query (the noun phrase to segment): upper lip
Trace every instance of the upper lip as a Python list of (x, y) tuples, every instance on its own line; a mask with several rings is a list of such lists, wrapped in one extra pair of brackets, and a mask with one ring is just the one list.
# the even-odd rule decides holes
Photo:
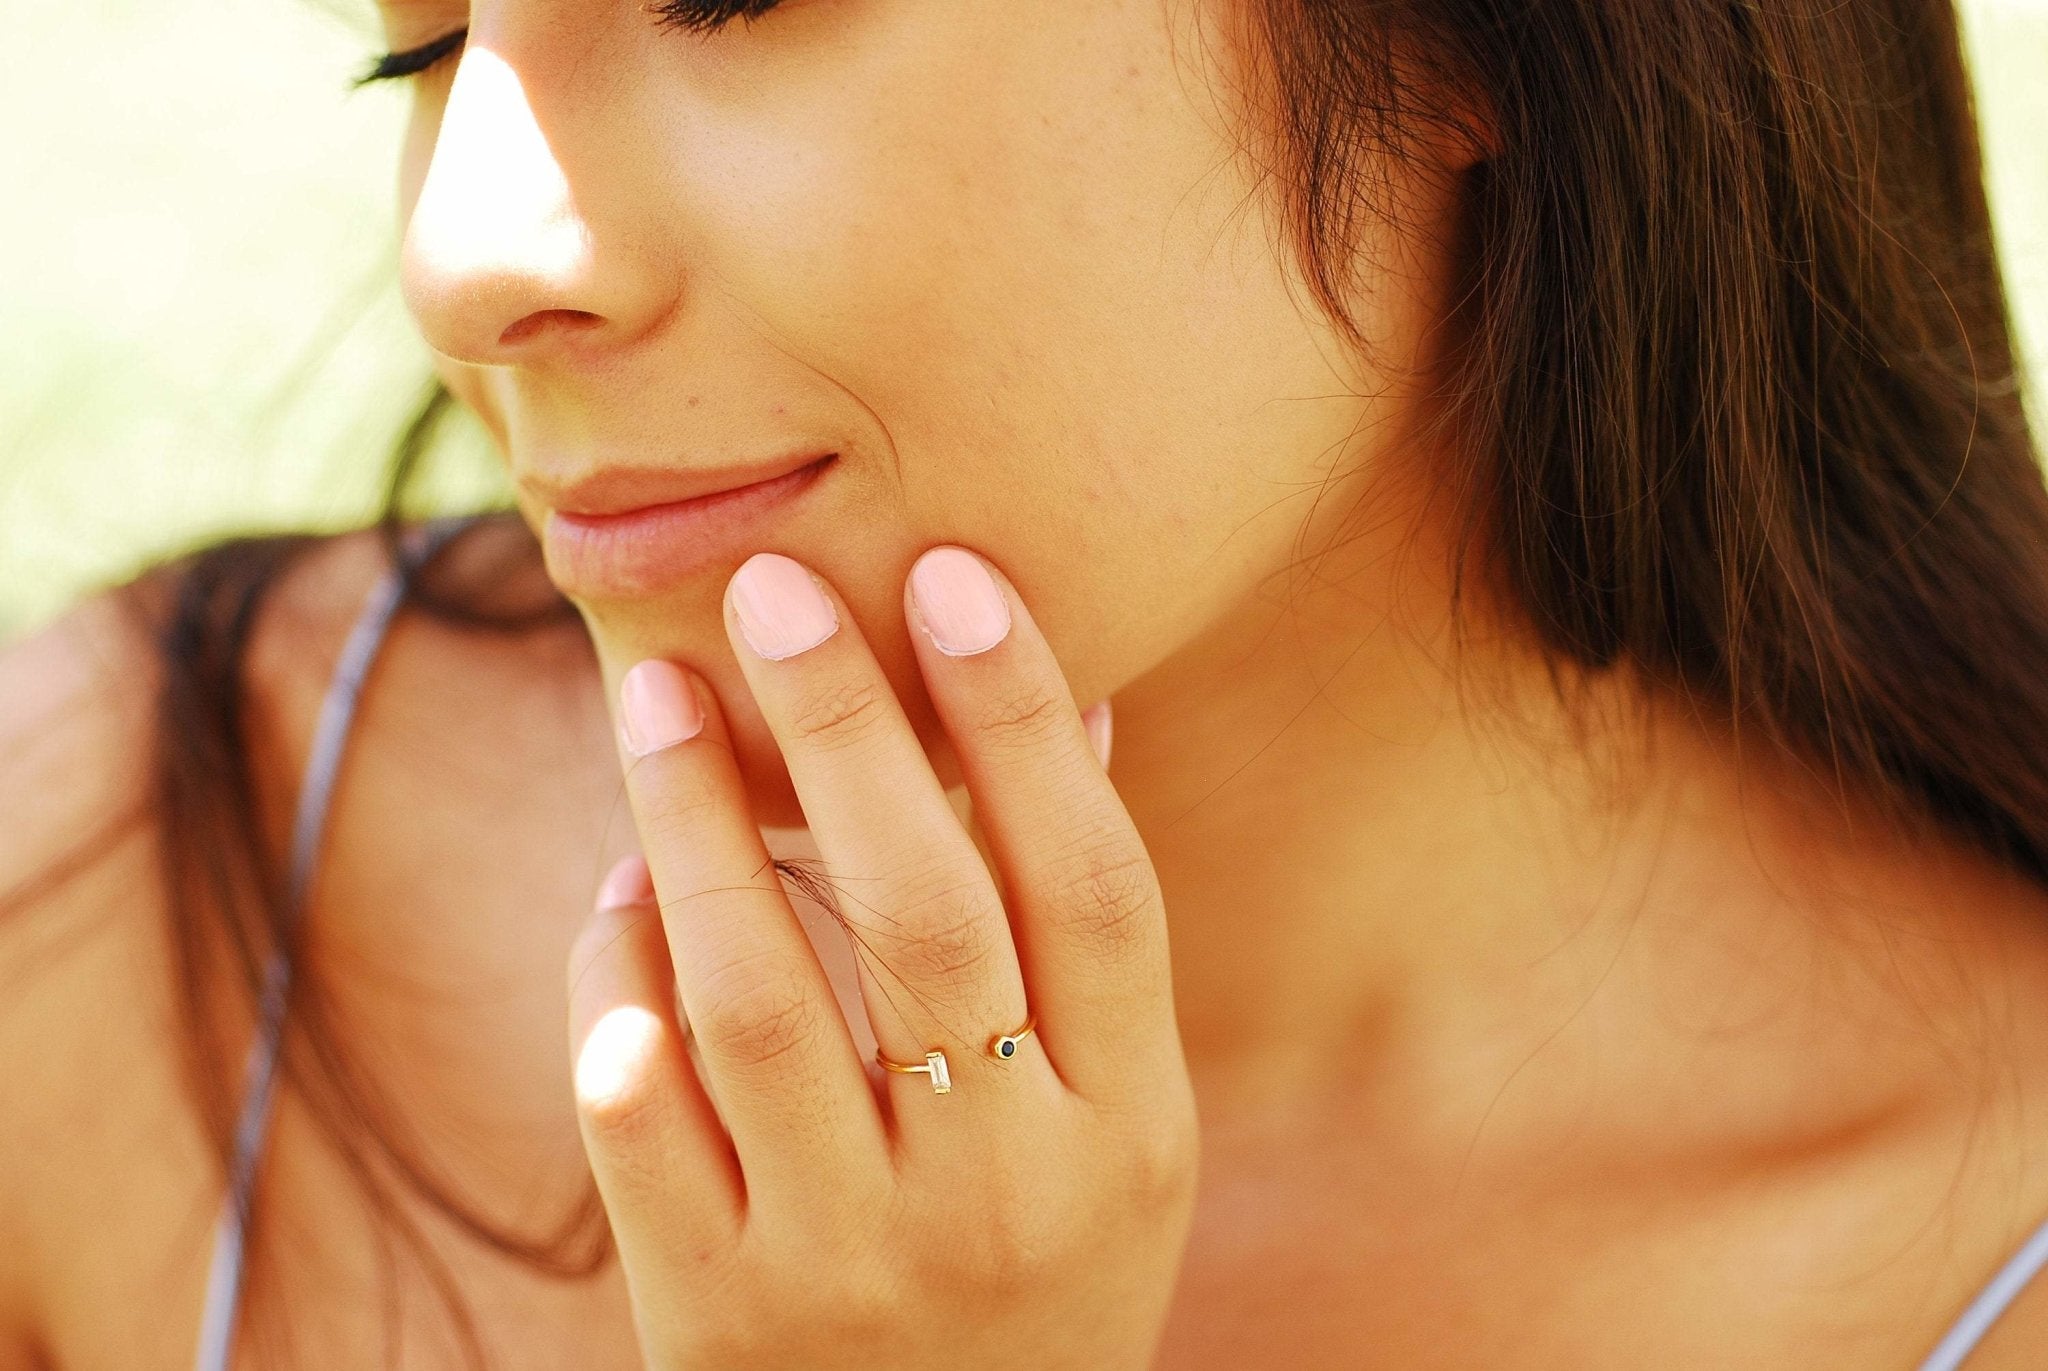
[(824, 461), (835, 453), (812, 451), (753, 466), (692, 469), (669, 466), (615, 465), (589, 468), (571, 476), (535, 472), (525, 473), (520, 482), (534, 497), (558, 512), (575, 515), (598, 516), (621, 514), (655, 505), (677, 503), (761, 483)]

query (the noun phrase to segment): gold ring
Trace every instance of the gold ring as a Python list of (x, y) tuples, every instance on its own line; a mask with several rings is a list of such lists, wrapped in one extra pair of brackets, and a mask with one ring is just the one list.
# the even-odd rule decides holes
[(916, 1065), (900, 1063), (890, 1060), (878, 1050), (875, 1058), (885, 1069), (900, 1073), (929, 1073), (934, 1094), (949, 1093), (951, 1089), (950, 1076), (945, 1055), (940, 1051), (935, 1049), (927, 1052), (925, 1063)]
[(1035, 1013), (1028, 1015), (1024, 1025), (1012, 1033), (998, 1036), (991, 1039), (988, 1049), (989, 1055), (1000, 1060), (1007, 1060), (1015, 1055), (1018, 1042), (1033, 1031), (1035, 1023)]
[[(878, 1049), (875, 1055), (877, 1063), (889, 1071), (905, 1074), (923, 1073), (930, 1075), (934, 1094), (949, 1093), (952, 1087), (947, 1059), (941, 1050), (927, 1050), (923, 1064), (902, 1063), (891, 1060)], [(1013, 1032), (992, 1037), (987, 1049), (988, 1055), (998, 1060), (1007, 1060), (1015, 1056), (1018, 1042), (1035, 1030), (1035, 1013), (1027, 1016), (1025, 1023)]]

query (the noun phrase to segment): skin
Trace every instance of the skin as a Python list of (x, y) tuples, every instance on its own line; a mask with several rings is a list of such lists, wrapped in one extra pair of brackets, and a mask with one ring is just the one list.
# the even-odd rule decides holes
[[(1413, 648), (1373, 642), (1380, 619), (1416, 610), (1439, 619), (1441, 585), (1392, 589), (1386, 559), (1419, 524), (1422, 484), (1397, 469), (1427, 455), (1404, 438), (1446, 267), (1420, 248), (1428, 233), (1383, 231), (1369, 247), (1388, 268), (1362, 316), (1377, 366), (1348, 357), (1329, 324), (1304, 305), (1273, 245), (1279, 231), (1226, 138), (1232, 71), (1209, 13), (1116, 3), (1025, 26), (995, 3), (946, 7), (801, 0), (699, 44), (628, 14), (579, 17), (573, 40), (518, 4), (477, 10), (462, 62), (421, 77), (400, 173), (404, 293), (446, 383), (497, 439), (536, 529), (548, 507), (534, 492), (606, 452), (645, 461), (702, 450), (720, 466), (809, 445), (842, 453), (829, 485), (762, 548), (800, 558), (844, 595), (945, 783), (962, 774), (919, 683), (898, 598), (911, 560), (940, 541), (977, 549), (1020, 586), (1078, 701), (1116, 701), (1119, 793), (1197, 851), (1237, 854), (1285, 835), (1287, 859), (1246, 865), (1331, 909), (1371, 887), (1322, 841), (1362, 816), (1299, 827), (1302, 810), (1367, 775), (1354, 696), (1389, 720), (1418, 709), (1388, 690)], [(718, 620), (725, 567), (678, 588), (612, 600), (578, 597), (611, 693), (634, 661), (665, 656), (698, 669), (730, 712), (738, 763), (761, 823), (802, 823), (780, 751), (745, 687)], [(461, 8), (420, 2), (386, 9), (393, 48), (420, 43), (461, 24)], [(1422, 167), (1406, 170), (1403, 198), (1445, 223), (1452, 208)], [(1237, 927), (1238, 896), (1185, 897), (1195, 922)], [(575, 82), (587, 61), (623, 72), (597, 106)], [(1309, 768), (1282, 759), (1337, 746)]]
[[(951, 1059), (946, 1080), (865, 1069), (796, 912), (772, 874), (715, 700), (688, 671), (659, 658), (635, 666), (622, 696), (628, 791), (647, 857), (622, 860), (570, 957), (570, 1031), (584, 1139), (614, 1227), (648, 1364), (662, 1368), (1150, 1366), (1191, 1217), (1198, 1148), (1193, 1098), (1174, 1022), (1163, 905), (1142, 843), (1100, 765), (1050, 652), (1014, 594), (989, 583), (1009, 628), (999, 641), (920, 635), (918, 663), (969, 776), (1002, 889), (960, 823), (851, 618), (800, 565), (765, 553), (742, 568), (729, 601), (734, 652), (786, 758), (822, 855), (834, 873), (858, 873), (870, 1024), (889, 1059), (917, 1064), (934, 1043)], [(834, 627), (811, 647), (759, 655), (748, 574), (776, 561), (798, 587), (825, 598)], [(1028, 1011), (1046, 1021), (1009, 1059), (995, 1058), (971, 1025), (1023, 1025)], [(677, 991), (700, 1055), (693, 1073), (672, 1006)]]
[[(841, 461), (757, 550), (798, 559), (835, 597), (840, 633), (781, 663), (750, 657), (728, 594), (741, 558), (660, 592), (578, 600), (609, 726), (637, 663), (674, 663), (702, 693), (706, 731), (669, 749), (596, 758), (627, 790), (665, 919), (630, 901), (590, 917), (568, 960), (579, 1135), (619, 1235), (639, 1338), (665, 1364), (772, 1365), (816, 1361), (858, 1326), (911, 1366), (972, 1346), (986, 1365), (1350, 1365), (1367, 1346), (1388, 1366), (1907, 1366), (2048, 1207), (2048, 1175), (2026, 1144), (2048, 1058), (2048, 898), (1938, 833), (1906, 833), (1625, 674), (1582, 682), (1592, 726), (1571, 734), (1513, 606), (1468, 599), (1463, 654), (1450, 638), (1449, 529), (1419, 391), (1438, 368), (1459, 150), (1431, 148), (1385, 168), (1405, 214), (1368, 230), (1367, 356), (1349, 352), (1296, 286), (1276, 219), (1230, 136), (1238, 77), (1226, 5), (799, 0), (705, 41), (661, 30), (632, 6), (386, 0), (394, 49), (470, 25), (463, 58), (421, 79), (400, 166), (403, 289), (442, 378), (496, 438), (536, 529), (545, 487), (600, 454), (710, 468), (815, 445)], [(1003, 944), (986, 887), (967, 884), (987, 955), (931, 994), (959, 1023), (873, 1022), (899, 1061), (948, 1027), (972, 1041), (1029, 1003), (1045, 1014), (1016, 1079), (961, 1051), (955, 1095), (867, 1067), (870, 1096), (842, 1087), (865, 1055), (811, 1016), (803, 1088), (726, 1089), (729, 1155), (679, 1059), (663, 978), (678, 978), (713, 1094), (750, 1026), (719, 1019), (715, 957), (790, 928), (764, 882), (741, 918), (707, 908), (705, 862), (758, 871), (752, 828), (808, 819), (835, 879), (963, 872), (968, 840), (1002, 883)], [(558, 1004), (560, 976), (522, 998), (498, 990), (542, 937), (503, 860), (405, 852), (409, 827), (379, 809), (353, 847), (389, 864), (335, 869), (334, 943), (457, 984), (468, 967), (491, 995), (442, 1026), (364, 1012), (451, 1114), (469, 1076), (520, 1089), (554, 1045), (516, 1037)], [(1127, 925), (1170, 944), (1170, 1007), (1155, 970), (1081, 996), (1033, 958), (1077, 905), (1013, 860), (1022, 842), (1077, 852), (1134, 840), (1145, 854)], [(917, 628), (906, 580), (919, 555), (945, 544), (984, 558), (1011, 598), (1014, 635), (984, 657), (940, 660)], [(882, 725), (826, 775), (792, 721), (865, 679)], [(477, 748), (585, 803), (590, 774), (493, 722)], [(2028, 1366), (2048, 1309), (2022, 1298), (1970, 1369)], [(446, 921), (407, 918), (405, 893), (460, 872), (485, 892)], [(501, 836), (563, 870), (590, 857), (524, 809)], [(1115, 713), (1108, 785), (1088, 756), (1073, 705), (1106, 699)], [(1005, 752), (985, 726), (1020, 699), (1045, 702), (1043, 737)], [(452, 656), (387, 678), (387, 701), (479, 666)], [(893, 1202), (814, 1210), (820, 1170)], [(821, 991), (802, 956), (771, 956), (786, 975), (751, 998)], [(454, 749), (478, 729), (451, 706), (430, 731)], [(1080, 1126), (1118, 1088), (1133, 1103), (1114, 1128)], [(965, 1204), (963, 1176), (1014, 1182)], [(774, 1308), (736, 1331), (720, 1308)], [(1002, 1204), (1029, 1179), (1051, 1202)], [(904, 889), (889, 914), (931, 912)]]
[[(1711, 1180), (1777, 1154), (1815, 1162), (1846, 1135), (1837, 1182), (1771, 1212), (1823, 1232), (1777, 1278), (1819, 1288), (1873, 1251), (1905, 1250), (1950, 1196), (1962, 1254), (1922, 1262), (1909, 1311), (1881, 1280), (1757, 1332), (1759, 1358), (1823, 1325), (1852, 1356), (1927, 1340), (2011, 1236), (1967, 1207), (1979, 1174), (2048, 1206), (2042, 1178), (2013, 1163), (2025, 1071), (1994, 1072), (1983, 1006), (2037, 993), (2043, 970), (2041, 893), (1935, 836), (1894, 832), (1797, 765), (1766, 758), (1625, 673), (1581, 683), (1596, 724), (1575, 747), (1512, 608), (1469, 597), (1463, 657), (1451, 651), (1442, 452), (1423, 440), (1422, 380), (1440, 367), (1458, 149), (1421, 149), (1381, 168), (1405, 209), (1361, 244), (1378, 267), (1356, 313), (1371, 350), (1349, 351), (1297, 287), (1273, 210), (1232, 141), (1240, 59), (1223, 6), (1102, 3), (1032, 14), (993, 1), (801, 0), (704, 40), (657, 31), (629, 7), (563, 15), (520, 2), (473, 6), (463, 61), (421, 79), (401, 169), (404, 292), (445, 381), (497, 438), (536, 529), (548, 511), (537, 491), (597, 454), (743, 463), (805, 443), (841, 452), (839, 469), (760, 549), (796, 557), (841, 596), (941, 784), (964, 778), (958, 743), (940, 725), (900, 596), (911, 561), (937, 543), (971, 548), (1001, 571), (1044, 634), (1074, 701), (1114, 701), (1116, 782), (1170, 909), (1177, 1022), (1203, 1122), (1205, 1189), (1162, 1356), (1189, 1365), (1243, 1337), (1245, 1280), (1322, 1293), (1299, 1338), (1328, 1352), (1387, 1314), (1359, 1273), (1436, 1254), (1442, 1285), (1409, 1292), (1458, 1308), (1487, 1280), (1542, 1284), (1499, 1235), (1508, 1212), (1549, 1233), (1570, 1196), (1644, 1173), (1641, 1207), (1583, 1246), (1632, 1254), (1704, 1228), (1741, 1267), (1768, 1238)], [(577, 595), (607, 686), (648, 657), (688, 664), (718, 703), (755, 820), (802, 823), (784, 746), (723, 619), (724, 567), (683, 585), (609, 600)], [(1594, 1261), (1514, 1336), (1474, 1345), (1493, 1364), (1580, 1336), (1607, 1271)], [(394, 47), (426, 41), (463, 22), (461, 8), (422, 1), (386, 12)], [(1699, 1278), (1671, 1287), (1670, 1326), (1741, 1297)], [(1970, 1127), (1995, 1135), (1982, 1173), (1957, 1160)], [(1873, 1188), (1891, 1195), (1896, 1220), (1867, 1218)], [(1895, 936), (1924, 952), (1902, 975)]]

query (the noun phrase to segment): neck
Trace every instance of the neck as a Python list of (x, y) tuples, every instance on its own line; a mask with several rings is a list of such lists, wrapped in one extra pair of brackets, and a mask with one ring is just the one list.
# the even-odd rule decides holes
[[(1746, 739), (1739, 760), (1734, 736), (1624, 672), (1579, 676), (1589, 726), (1575, 733), (1539, 652), (1480, 611), (1461, 658), (1453, 655), (1447, 582), (1364, 538), (1272, 600), (1247, 604), (1206, 637), (1116, 693), (1112, 775), (1154, 858), (1168, 907), (1180, 1027), (1208, 1119), (1352, 1129), (1363, 1110), (1375, 1126), (1440, 1129), (1447, 1147), (1522, 1136), (1534, 1150), (1586, 1129), (1590, 1107), (1638, 1145), (1724, 1139), (1728, 1127), (1782, 1142), (1786, 1129), (1899, 1110), (1942, 1067), (1948, 1006), (1962, 1002), (1986, 927), (1935, 911), (2013, 904), (1998, 869), (1890, 827)], [(1904, 925), (1955, 952), (1938, 996), (1900, 986), (1888, 929)]]

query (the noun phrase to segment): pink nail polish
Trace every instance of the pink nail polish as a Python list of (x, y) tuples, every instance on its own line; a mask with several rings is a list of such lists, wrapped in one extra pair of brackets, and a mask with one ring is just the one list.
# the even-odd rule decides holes
[(637, 664), (627, 672), (621, 683), (621, 732), (627, 751), (641, 757), (693, 737), (703, 728), (704, 718), (688, 679), (678, 665), (659, 659), (650, 659)]
[(1107, 769), (1111, 749), (1113, 725), (1111, 705), (1107, 698), (1082, 711), (1081, 715), (1089, 740), (1103, 767)]
[(979, 557), (961, 548), (943, 546), (929, 550), (916, 561), (910, 575), (913, 600), (928, 636), (940, 651), (956, 657), (984, 652), (1004, 640), (1011, 627), (1011, 616), (1005, 596)]
[(614, 864), (602, 882), (596, 900), (596, 909), (609, 909), (650, 902), (656, 898), (649, 869), (643, 857), (637, 854), (629, 854)]
[(837, 632), (838, 618), (835, 609), (803, 564), (781, 554), (761, 553), (750, 558), (733, 577), (732, 596), (743, 637), (758, 656), (771, 660), (786, 659), (818, 645)]

